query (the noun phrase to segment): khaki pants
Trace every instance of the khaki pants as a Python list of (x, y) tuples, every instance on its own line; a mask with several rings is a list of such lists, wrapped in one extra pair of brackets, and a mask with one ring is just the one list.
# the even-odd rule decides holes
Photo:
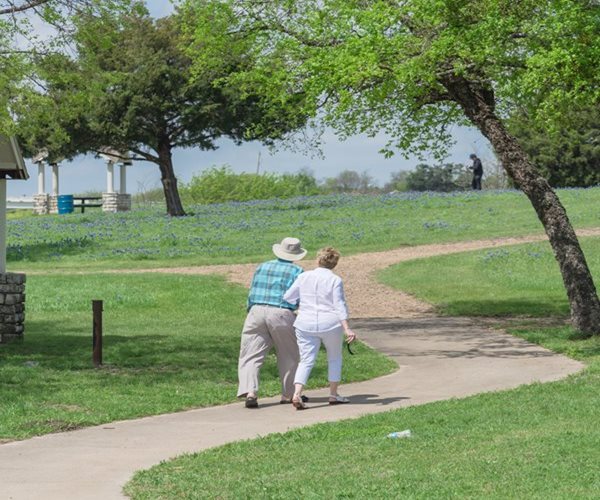
[(259, 385), (259, 372), (270, 350), (275, 346), (279, 374), (282, 385), (282, 395), (291, 398), (294, 392), (294, 377), (299, 361), (299, 353), (293, 324), (295, 320), (295, 314), (288, 309), (259, 305), (254, 305), (249, 312), (243, 327), (238, 368), (239, 385), (238, 392), (238, 397), (244, 396), (250, 392), (257, 393)]

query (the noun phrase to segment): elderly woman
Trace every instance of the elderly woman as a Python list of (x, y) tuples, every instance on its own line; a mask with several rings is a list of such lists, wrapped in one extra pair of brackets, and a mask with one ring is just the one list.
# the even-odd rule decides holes
[(338, 386), (341, 379), (343, 337), (345, 333), (348, 343), (355, 341), (356, 336), (348, 326), (348, 311), (345, 300), (342, 279), (332, 272), (339, 260), (341, 254), (331, 246), (320, 250), (317, 256), (318, 268), (300, 275), (284, 295), (284, 300), (291, 304), (300, 303), (299, 313), (294, 323), (300, 354), (300, 361), (294, 378), (295, 390), (292, 402), (296, 409), (301, 410), (306, 408), (302, 398), (302, 392), (314, 365), (322, 342), (326, 347), (328, 362), (328, 378), (330, 386), (329, 405), (349, 403), (348, 399), (338, 394)]

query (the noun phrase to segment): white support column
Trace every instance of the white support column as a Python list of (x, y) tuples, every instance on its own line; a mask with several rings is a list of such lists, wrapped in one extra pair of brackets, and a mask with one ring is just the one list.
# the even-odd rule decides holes
[(38, 194), (40, 195), (45, 194), (45, 166), (42, 160), (38, 163)]
[(121, 194), (125, 194), (127, 193), (126, 186), (126, 175), (127, 165), (122, 163), (120, 166), (120, 189), (119, 193)]
[(56, 163), (52, 164), (52, 195), (54, 196), (58, 196), (59, 194), (59, 172), (58, 165), (59, 164)]
[(107, 161), (107, 193), (114, 193), (114, 165), (113, 161), (108, 160), (110, 161)]
[(6, 227), (7, 197), (6, 178), (0, 178), (0, 274), (6, 273)]

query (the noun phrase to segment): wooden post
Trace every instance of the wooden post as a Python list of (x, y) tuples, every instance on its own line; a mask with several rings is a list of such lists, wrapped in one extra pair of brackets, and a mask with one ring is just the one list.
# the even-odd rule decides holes
[(93, 355), (92, 359), (95, 367), (98, 368), (102, 365), (102, 322), (103, 300), (92, 300), (93, 318)]

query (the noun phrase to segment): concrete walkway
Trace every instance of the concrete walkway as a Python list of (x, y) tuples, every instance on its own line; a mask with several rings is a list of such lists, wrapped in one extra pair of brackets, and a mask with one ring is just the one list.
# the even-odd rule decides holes
[(259, 410), (245, 410), (240, 403), (108, 424), (67, 433), (56, 434), (0, 445), (0, 499), (45, 500), (122, 499), (121, 489), (136, 471), (184, 453), (194, 452), (242, 439), (247, 439), (321, 422), (326, 422), (446, 399), (466, 396), (482, 392), (512, 388), (523, 384), (556, 380), (583, 369), (582, 364), (505, 334), (489, 329), (473, 320), (461, 318), (422, 318), (397, 320), (384, 319), (354, 320), (353, 326), (362, 340), (393, 358), (401, 368), (393, 374), (370, 381), (342, 386), (342, 392), (351, 398), (353, 404), (333, 407), (327, 406), (327, 390), (310, 391), (309, 411), (297, 412), (288, 405), (280, 405), (277, 398), (261, 398)]

